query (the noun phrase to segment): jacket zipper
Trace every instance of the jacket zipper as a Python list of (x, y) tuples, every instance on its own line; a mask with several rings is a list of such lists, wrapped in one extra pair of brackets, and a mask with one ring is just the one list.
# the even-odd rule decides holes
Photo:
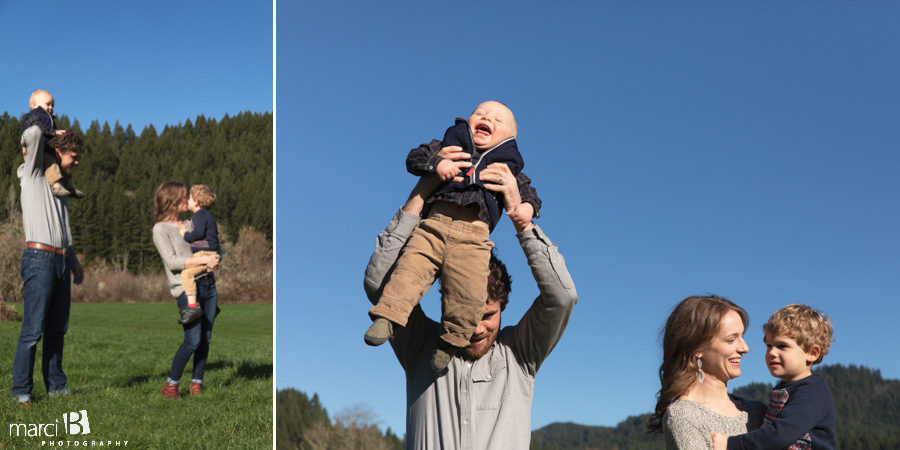
[[(514, 137), (509, 137), (499, 143), (493, 147), (483, 152), (479, 157), (476, 163), (474, 163), (472, 167), (471, 172), (468, 177), (470, 183), (475, 183), (474, 177), (477, 172), (477, 168), (483, 159), (487, 154), (503, 144), (509, 141), (514, 139)], [(474, 137), (472, 133), (471, 128), (468, 129), (471, 144), (474, 152), (475, 149), (474, 142)]]

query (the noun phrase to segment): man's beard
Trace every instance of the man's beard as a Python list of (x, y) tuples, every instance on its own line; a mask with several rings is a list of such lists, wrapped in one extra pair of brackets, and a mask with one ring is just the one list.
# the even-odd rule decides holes
[(489, 340), (479, 346), (476, 347), (472, 345), (466, 346), (463, 350), (463, 354), (466, 359), (472, 360), (476, 360), (485, 355), (489, 351), (492, 346), (498, 335), (499, 334), (495, 333), (488, 337)]

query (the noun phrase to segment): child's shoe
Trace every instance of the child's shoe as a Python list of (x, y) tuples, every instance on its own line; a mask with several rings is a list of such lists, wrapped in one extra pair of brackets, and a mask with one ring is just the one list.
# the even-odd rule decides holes
[(71, 180), (64, 177), (62, 181), (67, 184), (64, 184), (65, 188), (70, 192), (73, 197), (80, 199), (85, 197), (85, 193), (79, 190), (72, 185)]
[(202, 308), (198, 305), (194, 307), (189, 307), (181, 311), (181, 318), (177, 321), (183, 325), (187, 325), (195, 321), (201, 317), (203, 313)]
[(203, 393), (202, 384), (200, 383), (192, 382), (190, 386), (190, 395), (193, 396), (202, 395)]
[(457, 352), (458, 348), (450, 345), (442, 341), (434, 351), (431, 362), (432, 369), (436, 372), (441, 372), (445, 370), (454, 354)]
[[(80, 199), (85, 197), (85, 193), (79, 190), (72, 185), (70, 180), (66, 177), (62, 177), (57, 181), (51, 184), (51, 190), (54, 196), (62, 198), (71, 196)], [(53, 178), (49, 178), (48, 181)]]
[(374, 322), (369, 328), (365, 334), (364, 339), (367, 344), (371, 346), (378, 346), (382, 344), (392, 337), (393, 333), (393, 324), (387, 319), (379, 317)]
[(55, 197), (63, 198), (73, 196), (73, 193), (64, 187), (59, 183), (57, 183), (51, 186), (51, 191)]
[(171, 382), (166, 382), (166, 384), (160, 391), (163, 397), (175, 399), (179, 398), (178, 389), (178, 385), (170, 383)]

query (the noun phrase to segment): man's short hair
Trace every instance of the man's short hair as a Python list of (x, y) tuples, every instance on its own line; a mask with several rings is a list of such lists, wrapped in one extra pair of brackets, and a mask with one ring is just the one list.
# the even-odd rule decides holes
[(83, 152), (85, 149), (83, 145), (82, 140), (78, 134), (71, 130), (66, 130), (64, 133), (55, 135), (46, 143), (50, 148), (79, 153)]
[(504, 310), (509, 299), (509, 294), (511, 290), (511, 278), (504, 263), (499, 260), (492, 251), (489, 264), (488, 289), (488, 300), (499, 300), (501, 311)]
[(193, 185), (190, 189), (190, 195), (198, 206), (205, 209), (213, 205), (216, 200), (216, 194), (206, 185)]
[(820, 356), (813, 364), (819, 363), (828, 352), (832, 341), (833, 327), (828, 317), (822, 313), (806, 305), (798, 304), (791, 304), (780, 309), (773, 313), (767, 322), (763, 326), (763, 330), (766, 334), (790, 336), (804, 351), (809, 352), (815, 344), (820, 348)]

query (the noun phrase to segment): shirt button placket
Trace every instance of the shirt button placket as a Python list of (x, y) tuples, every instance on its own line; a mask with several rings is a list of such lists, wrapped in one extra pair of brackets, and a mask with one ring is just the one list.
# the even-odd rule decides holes
[(460, 428), (461, 432), (460, 441), (462, 449), (473, 449), (472, 420), (472, 402), (471, 404), (472, 380), (471, 376), (472, 366), (470, 363), (466, 363), (463, 375), (460, 379)]

